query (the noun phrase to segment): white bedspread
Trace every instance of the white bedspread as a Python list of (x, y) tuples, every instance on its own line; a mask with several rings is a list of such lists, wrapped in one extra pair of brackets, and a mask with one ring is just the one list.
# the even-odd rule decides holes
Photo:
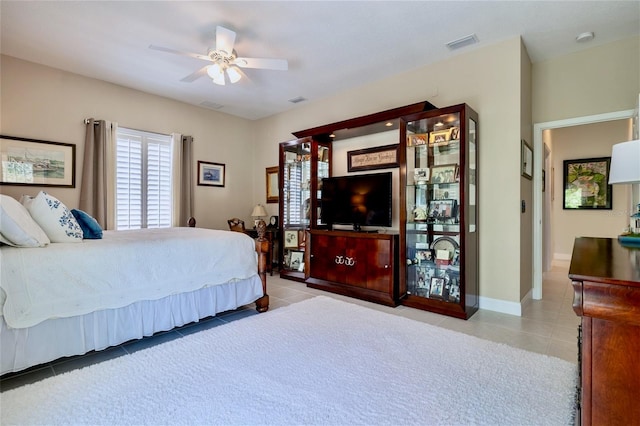
[(140, 300), (154, 300), (170, 295), (251, 277), (257, 274), (257, 264), (254, 241), (243, 233), (195, 228), (166, 228), (129, 231), (105, 231), (103, 240), (85, 240), (81, 243), (55, 243), (43, 248), (19, 248), (4, 246), (0, 249), (0, 286), (5, 294), (0, 296), (1, 310), (7, 324), (13, 328), (29, 327), (47, 319), (81, 315), (101, 309), (119, 308)]

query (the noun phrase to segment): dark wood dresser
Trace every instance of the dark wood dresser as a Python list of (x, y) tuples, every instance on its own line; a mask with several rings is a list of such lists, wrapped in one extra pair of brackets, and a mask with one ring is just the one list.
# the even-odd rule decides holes
[(640, 248), (628, 248), (620, 244), (617, 239), (583, 237), (575, 240), (569, 272), (574, 292), (573, 310), (582, 318), (582, 329), (579, 354), (580, 374), (580, 419), (582, 425), (640, 425)]

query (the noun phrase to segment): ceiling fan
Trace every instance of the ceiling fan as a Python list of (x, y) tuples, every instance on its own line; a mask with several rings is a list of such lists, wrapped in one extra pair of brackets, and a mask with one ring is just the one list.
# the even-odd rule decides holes
[(288, 60), (280, 59), (252, 58), (244, 57), (238, 57), (234, 47), (236, 32), (220, 26), (216, 26), (216, 44), (215, 49), (209, 48), (207, 55), (186, 52), (160, 46), (150, 45), (150, 49), (172, 53), (204, 60), (213, 63), (205, 66), (180, 80), (184, 82), (192, 82), (205, 75), (209, 75), (215, 84), (221, 85), (225, 85), (225, 75), (232, 84), (238, 82), (241, 78), (243, 73), (239, 68), (267, 69), (276, 70), (288, 70)]

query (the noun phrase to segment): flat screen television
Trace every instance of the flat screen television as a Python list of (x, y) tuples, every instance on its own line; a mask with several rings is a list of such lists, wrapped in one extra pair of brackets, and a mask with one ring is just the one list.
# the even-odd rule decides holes
[(354, 230), (361, 230), (362, 226), (392, 227), (392, 172), (332, 177), (322, 179), (321, 202), (321, 210), (320, 214), (321, 222), (328, 225), (330, 229), (336, 224), (345, 225), (353, 225)]

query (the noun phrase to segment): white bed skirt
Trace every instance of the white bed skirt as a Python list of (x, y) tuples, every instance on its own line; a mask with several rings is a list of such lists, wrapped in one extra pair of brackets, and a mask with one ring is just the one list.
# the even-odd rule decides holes
[(249, 279), (213, 286), (190, 292), (173, 295), (154, 301), (140, 301), (118, 309), (109, 309), (74, 317), (50, 319), (29, 328), (16, 329), (8, 328), (2, 316), (0, 327), (0, 374), (18, 371), (63, 357), (83, 354), (93, 350), (100, 350), (132, 340), (152, 335), (157, 332), (169, 330), (221, 312), (232, 310), (251, 303), (263, 295), (262, 282), (257, 274)]

